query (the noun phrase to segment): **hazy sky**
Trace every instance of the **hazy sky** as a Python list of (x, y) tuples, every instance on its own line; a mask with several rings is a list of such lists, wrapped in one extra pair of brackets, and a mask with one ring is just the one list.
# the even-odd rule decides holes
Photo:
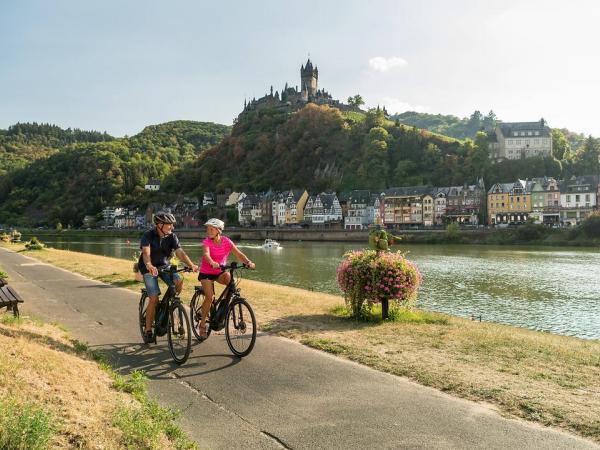
[(300, 67), (309, 55), (319, 69), (319, 85), (341, 100), (360, 92), (368, 106), (385, 105), (391, 113), (409, 110), (467, 116), (477, 109), (485, 114), (491, 109), (504, 121), (534, 121), (544, 117), (550, 125), (600, 137), (600, 57), (600, 2), (593, 0), (531, 0), (492, 2), (461, 0), (387, 1), (383, 0), (223, 1), (92, 1), (70, 0), (56, 1), (0, 0), (0, 128), (26, 121), (48, 122), (67, 127), (105, 131), (116, 136), (137, 134), (146, 125), (181, 119), (231, 124), (243, 106), (244, 98), (261, 97), (273, 86), (279, 91), (287, 81), (291, 86), (300, 85)]

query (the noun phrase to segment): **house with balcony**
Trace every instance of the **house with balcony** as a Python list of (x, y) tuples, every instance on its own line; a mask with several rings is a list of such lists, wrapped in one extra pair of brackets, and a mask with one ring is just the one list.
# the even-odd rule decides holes
[(354, 190), (348, 194), (346, 203), (347, 207), (347, 212), (344, 218), (344, 229), (349, 230), (357, 230), (366, 229), (370, 222), (368, 208), (371, 198), (371, 193), (367, 190)]
[(389, 228), (400, 228), (408, 226), (418, 226), (423, 225), (423, 199), (425, 195), (431, 195), (434, 189), (429, 186), (413, 186), (409, 187), (403, 187), (391, 188), (385, 191), (384, 208), (384, 223)]
[(532, 211), (530, 217), (534, 219), (536, 223), (550, 225), (560, 223), (560, 191), (559, 182), (555, 179), (551, 177), (544, 177), (542, 178), (536, 178), (532, 179), (531, 196), (531, 205)]
[(561, 223), (568, 225), (576, 225), (590, 215), (597, 206), (598, 180), (598, 176), (588, 175), (586, 176), (574, 176), (560, 183), (560, 206), (561, 204), (560, 219)]
[(484, 210), (486, 198), (486, 194), (483, 179), (479, 179), (476, 184), (471, 185), (465, 184), (462, 186), (454, 186), (446, 188), (446, 199), (445, 216), (447, 221), (455, 222), (462, 225), (477, 225), (484, 220)]

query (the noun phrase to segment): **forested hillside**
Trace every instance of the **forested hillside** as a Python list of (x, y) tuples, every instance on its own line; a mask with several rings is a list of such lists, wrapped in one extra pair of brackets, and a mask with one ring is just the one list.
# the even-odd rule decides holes
[(93, 142), (110, 141), (115, 138), (107, 134), (94, 131), (85, 131), (77, 129), (63, 129), (55, 125), (31, 123), (19, 123), (4, 130), (0, 130), (0, 177), (12, 170), (23, 167), (35, 160), (48, 157), (54, 153), (60, 148), (76, 142), (84, 142), (89, 143)]
[[(95, 214), (106, 205), (136, 203), (152, 196), (143, 189), (149, 178), (164, 179), (181, 165), (191, 164), (203, 150), (221, 140), (230, 133), (231, 127), (210, 123), (186, 121), (178, 121), (147, 127), (140, 133), (130, 138), (115, 139), (106, 135), (78, 131), (77, 138), (71, 138), (71, 132), (50, 126), (51, 133), (35, 133), (35, 126), (29, 134), (20, 133), (29, 152), (38, 156), (9, 170), (0, 179), (0, 223), (50, 223), (57, 221), (67, 224), (79, 224), (85, 214)], [(11, 137), (12, 126), (2, 137)]]
[(564, 177), (593, 171), (597, 165), (598, 140), (589, 138), (577, 153), (572, 150), (564, 135), (558, 130), (554, 130), (555, 149), (560, 158), (533, 158), (492, 164), (488, 157), (488, 144), (484, 133), (478, 133), (474, 139), (457, 140), (385, 119), (381, 111), (373, 110), (360, 117), (355, 114), (347, 115), (334, 108), (309, 104), (296, 114), (290, 115), (274, 111), (265, 111), (245, 117), (234, 126), (231, 136), (201, 155), (193, 165), (183, 167), (176, 174), (178, 182), (169, 184), (171, 189), (186, 192), (218, 191), (228, 188), (255, 191), (300, 187), (315, 191), (323, 190), (382, 189), (393, 186), (424, 185), (448, 186), (474, 182), (481, 176), (489, 187), (494, 182), (542, 176)]
[[(478, 133), (474, 139), (458, 140), (386, 119), (382, 111), (372, 110), (364, 114), (344, 113), (332, 107), (309, 104), (297, 113), (287, 113), (280, 110), (262, 110), (241, 117), (232, 128), (216, 124), (180, 121), (148, 127), (136, 136), (99, 142), (76, 142), (53, 150), (53, 154), (0, 177), (0, 223), (52, 224), (57, 221), (78, 227), (85, 214), (96, 214), (107, 205), (144, 205), (150, 201), (180, 194), (200, 195), (207, 191), (220, 193), (229, 188), (249, 192), (303, 188), (313, 192), (324, 190), (343, 191), (357, 189), (383, 190), (389, 187), (415, 185), (448, 186), (474, 182), (482, 176), (487, 187), (495, 183), (542, 176), (561, 178), (582, 174), (599, 173), (600, 144), (596, 138), (587, 138), (579, 150), (573, 151), (566, 136), (559, 130), (553, 130), (554, 157), (507, 161), (492, 164), (488, 157), (488, 145), (485, 133)], [(146, 180), (155, 177), (162, 181), (161, 192), (156, 194), (143, 190)]]
[[(461, 118), (451, 115), (420, 113), (412, 111), (402, 113), (391, 117), (392, 119), (397, 120), (401, 123), (423, 129), (460, 139), (470, 138), (474, 139), (479, 131), (493, 129), (499, 119), (492, 110), (487, 115), (483, 115), (480, 111), (475, 111), (467, 118)], [(583, 134), (574, 132), (564, 129), (559, 129), (566, 138), (572, 150), (576, 151), (583, 145), (586, 138)], [(533, 121), (539, 119), (535, 117)]]

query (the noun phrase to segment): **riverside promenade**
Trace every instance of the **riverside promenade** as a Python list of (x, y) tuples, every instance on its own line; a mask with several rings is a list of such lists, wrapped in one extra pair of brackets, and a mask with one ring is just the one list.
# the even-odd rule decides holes
[(189, 361), (180, 368), (172, 363), (164, 338), (155, 346), (146, 346), (140, 343), (137, 315), (138, 294), (130, 291), (94, 281), (0, 247), (0, 266), (10, 275), (10, 282), (25, 300), (21, 313), (64, 324), (74, 336), (106, 355), (117, 369), (126, 374), (134, 370), (144, 370), (150, 379), (149, 390), (163, 405), (174, 406), (182, 410), (181, 425), (202, 448), (227, 449), (241, 445), (247, 448), (332, 449), (380, 448), (385, 449), (499, 449), (516, 448), (539, 449), (599, 449), (596, 444), (569, 434), (522, 421), (503, 418), (492, 407), (452, 397), (430, 388), (310, 349), (287, 339), (261, 334), (251, 355), (241, 360), (230, 355), (222, 334), (216, 334), (203, 344), (195, 343)]

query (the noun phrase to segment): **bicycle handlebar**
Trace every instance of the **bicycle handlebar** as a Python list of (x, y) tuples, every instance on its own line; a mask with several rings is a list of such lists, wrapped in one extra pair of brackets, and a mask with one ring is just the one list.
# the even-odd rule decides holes
[(230, 264), (226, 265), (220, 265), (220, 269), (223, 271), (229, 270), (244, 269), (249, 269), (249, 267), (247, 264), (243, 264), (239, 265), (237, 262), (231, 262)]
[(170, 266), (165, 267), (161, 268), (158, 268), (159, 273), (169, 273), (192, 272), (192, 269), (188, 267), (184, 267), (180, 269), (178, 269), (176, 265), (172, 265)]

